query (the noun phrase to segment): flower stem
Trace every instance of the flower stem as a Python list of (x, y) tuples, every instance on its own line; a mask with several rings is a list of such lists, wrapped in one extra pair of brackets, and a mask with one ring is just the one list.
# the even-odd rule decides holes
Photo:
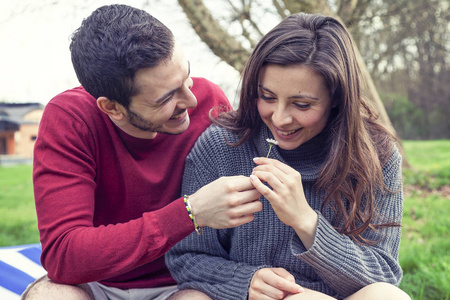
[(271, 150), (271, 149), (273, 145), (274, 144), (270, 144), (268, 153), (266, 157), (267, 159), (269, 157)]

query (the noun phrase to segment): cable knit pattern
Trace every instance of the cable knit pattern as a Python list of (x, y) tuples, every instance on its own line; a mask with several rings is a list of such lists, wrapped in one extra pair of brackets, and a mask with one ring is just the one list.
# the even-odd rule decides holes
[[(376, 233), (367, 229), (363, 237), (376, 240), (382, 238), (381, 242), (373, 246), (363, 246), (356, 243), (349, 237), (338, 233), (333, 227), (336, 223), (332, 210), (326, 206), (324, 210), (320, 211), (324, 198), (323, 191), (314, 192), (312, 188), (318, 176), (330, 144), (328, 131), (325, 131), (293, 151), (285, 151), (273, 146), (270, 156), (290, 165), (302, 174), (302, 181), (307, 201), (320, 215), (314, 243), (310, 249), (306, 249), (293, 229), (280, 221), (266, 199), (262, 197), (263, 210), (256, 214), (253, 222), (231, 229), (216, 230), (206, 227), (202, 235), (192, 234), (179, 243), (166, 254), (166, 263), (181, 289), (193, 288), (204, 292), (214, 299), (226, 300), (247, 299), (249, 285), (255, 270), (266, 267), (282, 267), (295, 276), (297, 283), (304, 287), (316, 290), (338, 298), (345, 297), (373, 282), (387, 282), (398, 285), (403, 274), (398, 262), (398, 252), (401, 230), (397, 227), (386, 228)], [(187, 159), (183, 182), (183, 193), (191, 194), (204, 185), (222, 176), (242, 175), (249, 176), (256, 165), (252, 161), (253, 157), (266, 156), (269, 148), (266, 138), (273, 138), (265, 125), (254, 138), (238, 147), (230, 147), (224, 141), (232, 142), (237, 140), (236, 136), (223, 128), (213, 125), (199, 138)], [(393, 153), (383, 169), (384, 179), (389, 189), (399, 192), (386, 194), (376, 200), (382, 216), (401, 222), (403, 200), (401, 170), (401, 156), (395, 147)]]

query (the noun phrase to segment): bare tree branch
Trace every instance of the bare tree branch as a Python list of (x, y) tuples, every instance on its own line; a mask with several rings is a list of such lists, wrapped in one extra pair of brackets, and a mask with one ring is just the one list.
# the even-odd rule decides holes
[(347, 21), (352, 19), (355, 10), (357, 6), (360, 1), (356, 0), (340, 0), (338, 8), (337, 13), (344, 22), (344, 23), (348, 25)]
[(257, 25), (253, 20), (251, 12), (251, 8), (253, 1), (254, 0), (249, 0), (249, 4), (247, 5), (245, 5), (245, 0), (242, 0), (244, 9), (244, 16), (249, 22), (255, 30), (259, 35), (261, 37), (264, 35)]
[(243, 12), (238, 9), (232, 2), (231, 0), (228, 0), (229, 5), (233, 8), (232, 9), (236, 15), (235, 18), (240, 24), (241, 25), (242, 35), (249, 41), (251, 48), (254, 48), (256, 44), (256, 43), (251, 37), (250, 33), (247, 29), (244, 23), (246, 23), (244, 21), (246, 20), (244, 14), (243, 16)]
[(212, 51), (216, 55), (239, 71), (242, 71), (246, 61), (249, 57), (250, 51), (244, 48), (235, 38), (231, 36), (224, 30), (222, 28), (214, 18), (201, 0), (177, 0), (191, 23), (193, 28), (200, 37), (208, 46)]
[(279, 0), (273, 0), (272, 2), (278, 13), (282, 19), (286, 18), (288, 16), (285, 13), (285, 12), (284, 8), (282, 8), (278, 1)]

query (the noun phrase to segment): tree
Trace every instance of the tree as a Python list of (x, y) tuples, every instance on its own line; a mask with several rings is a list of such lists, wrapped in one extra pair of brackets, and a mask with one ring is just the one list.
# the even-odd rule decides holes
[[(359, 37), (359, 47), (365, 55), (365, 60), (378, 87), (378, 91), (384, 95), (384, 99), (390, 98), (407, 99), (401, 103), (385, 102), (390, 108), (391, 119), (402, 137), (411, 139), (446, 138), (450, 137), (450, 124), (447, 120), (450, 113), (450, 107), (447, 103), (450, 99), (450, 91), (448, 84), (450, 73), (449, 63), (450, 57), (450, 26), (448, 22), (450, 19), (449, 4), (447, 0), (400, 0), (396, 1), (373, 1), (360, 21), (357, 28), (360, 33), (354, 33), (355, 38)], [(364, 38), (364, 33), (369, 33), (370, 38)], [(395, 114), (401, 118), (396, 119)]]
[[(232, 13), (229, 17), (231, 21), (239, 24), (241, 32), (236, 35), (229, 34), (229, 28), (225, 29), (207, 7), (202, 0), (177, 0), (187, 16), (194, 30), (215, 54), (239, 71), (241, 72), (253, 47), (263, 34), (262, 24), (255, 19), (262, 20), (269, 15), (277, 15), (279, 20), (293, 13), (299, 12), (320, 13), (332, 16), (342, 21), (347, 27), (358, 21), (365, 12), (371, 0), (336, 0), (336, 9), (332, 9), (328, 1), (324, 0), (273, 0), (269, 5), (268, 1), (248, 0), (226, 0)], [(356, 42), (354, 42), (356, 55), (360, 66), (364, 81), (367, 85), (369, 99), (380, 116), (380, 122), (394, 133), (394, 129), (385, 110), (366, 65), (360, 53)]]

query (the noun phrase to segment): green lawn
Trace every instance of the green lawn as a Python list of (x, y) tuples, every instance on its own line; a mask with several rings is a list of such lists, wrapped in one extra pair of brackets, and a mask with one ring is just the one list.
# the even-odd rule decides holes
[(436, 141), (403, 141), (403, 145), (407, 159), (412, 168), (404, 170), (405, 192), (402, 237), (399, 257), (404, 272), (404, 276), (400, 287), (415, 299), (450, 300), (450, 294), (450, 152), (450, 140), (438, 140)]
[[(405, 192), (402, 237), (400, 249), (400, 262), (404, 271), (404, 276), (400, 287), (405, 291), (415, 300), (450, 300), (450, 151), (450, 140), (440, 140), (436, 141), (403, 141), (403, 145), (407, 159), (412, 168), (404, 169)], [(32, 166), (24, 166), (4, 167), (0, 166), (0, 246), (35, 243), (39, 242), (33, 197), (31, 176)]]
[(405, 185), (417, 185), (427, 189), (433, 189), (440, 188), (444, 186), (450, 187), (450, 140), (437, 140), (433, 141), (404, 141), (402, 142), (408, 162), (411, 166), (411, 168), (404, 171), (404, 179)]
[(35, 243), (39, 242), (32, 184), (32, 168), (29, 164), (11, 167), (0, 167), (0, 246)]

